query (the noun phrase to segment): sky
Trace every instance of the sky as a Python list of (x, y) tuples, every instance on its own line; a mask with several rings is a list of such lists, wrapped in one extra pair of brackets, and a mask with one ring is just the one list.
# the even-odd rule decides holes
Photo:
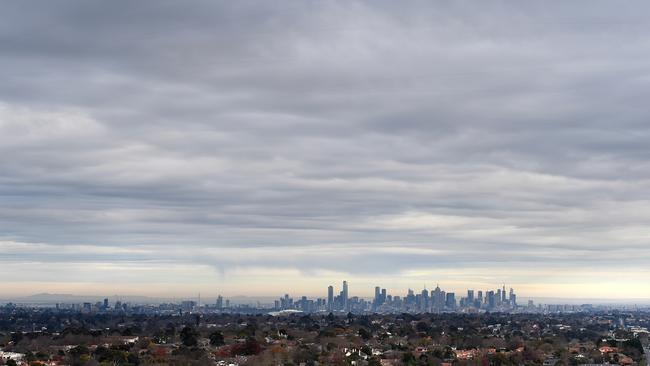
[(650, 124), (647, 105), (650, 95), (650, 5), (644, 1), (318, 1), (25, 1), (3, 2), (0, 18), (0, 298), (38, 293), (109, 294), (163, 296), (217, 295), (325, 295), (327, 285), (349, 280), (351, 295), (370, 296), (377, 284), (397, 294), (437, 285), (455, 291), (513, 286), (521, 297), (650, 298)]

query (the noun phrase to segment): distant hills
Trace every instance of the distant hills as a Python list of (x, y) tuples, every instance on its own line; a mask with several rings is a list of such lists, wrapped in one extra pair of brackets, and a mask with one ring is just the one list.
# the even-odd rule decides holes
[[(179, 302), (185, 300), (198, 301), (198, 296), (192, 297), (175, 297), (162, 298), (142, 296), (102, 295), (85, 295), (63, 294), (40, 293), (32, 295), (20, 297), (16, 297), (0, 298), (0, 303), (12, 302), (22, 304), (46, 305), (60, 303), (78, 303), (89, 302), (93, 303), (102, 301), (107, 297), (111, 304), (118, 300), (122, 302), (142, 304), (156, 304), (168, 302)], [(266, 304), (272, 303), (277, 297), (261, 297), (236, 296), (227, 298), (234, 304), (254, 304), (258, 302)], [(201, 303), (215, 303), (217, 296), (201, 297)]]

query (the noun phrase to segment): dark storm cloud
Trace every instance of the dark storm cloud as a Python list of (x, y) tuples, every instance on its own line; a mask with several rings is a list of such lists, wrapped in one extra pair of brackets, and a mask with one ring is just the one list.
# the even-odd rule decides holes
[[(645, 3), (572, 2), (568, 3), (476, 2), (290, 2), (280, 5), (267, 2), (20, 2), (4, 3), (0, 15), (0, 223), (2, 260), (34, 262), (167, 262), (200, 263), (221, 268), (246, 267), (317, 269), (354, 273), (393, 272), (433, 267), (487, 268), (505, 263), (519, 269), (530, 265), (596, 267), (611, 263), (641, 268), (648, 259), (650, 164), (650, 127), (645, 106), (650, 95), (649, 25)], [(142, 248), (111, 254), (100, 248)], [(45, 245), (49, 250), (32, 250), (30, 245)], [(287, 256), (267, 256), (273, 248)], [(247, 256), (229, 255), (240, 248)], [(405, 253), (385, 251), (403, 248)]]

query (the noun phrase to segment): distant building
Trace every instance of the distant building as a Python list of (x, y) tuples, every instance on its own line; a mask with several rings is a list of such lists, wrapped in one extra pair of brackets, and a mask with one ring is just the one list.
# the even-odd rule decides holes
[(334, 308), (334, 289), (332, 285), (331, 284), (328, 288), (327, 307), (329, 311), (332, 311)]
[(446, 294), (446, 302), (445, 300), (446, 307), (450, 309), (454, 309), (456, 307), (456, 303), (455, 294), (456, 293), (450, 292)]

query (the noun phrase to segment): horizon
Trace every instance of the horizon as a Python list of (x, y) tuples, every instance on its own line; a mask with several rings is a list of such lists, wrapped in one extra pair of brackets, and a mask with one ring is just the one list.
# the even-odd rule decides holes
[(569, 2), (399, 2), (374, 1), (277, 3), (258, 1), (214, 2), (210, 0), (114, 2), (66, 0), (58, 2), (22, 1), (3, 4), (0, 14), (0, 283), (0, 298), (42, 293), (112, 293), (176, 297), (189, 294), (316, 295), (346, 278), (353, 293), (369, 296), (377, 283), (394, 294), (439, 283), (458, 292), (468, 288), (484, 290), (505, 283), (526, 298), (650, 299), (650, 125), (646, 106), (650, 91), (650, 2), (634, 1), (623, 6), (605, 1), (580, 0)]
[[(105, 299), (126, 301), (130, 300), (137, 303), (158, 303), (170, 301), (195, 300), (199, 298), (205, 303), (213, 302), (220, 296), (231, 300), (235, 299), (244, 304), (246, 299), (250, 303), (276, 300), (286, 294), (296, 299), (302, 296), (306, 296), (311, 299), (326, 298), (328, 294), (304, 293), (294, 293), (286, 291), (275, 295), (243, 294), (231, 294), (219, 293), (214, 295), (205, 293), (197, 294), (157, 295), (123, 294), (100, 295), (95, 293), (37, 293), (0, 297), (0, 301), (23, 301), (31, 300), (35, 303), (45, 303), (49, 301), (60, 301), (66, 304), (65, 297), (72, 297), (78, 300), (83, 299)], [(518, 300), (524, 303), (532, 299), (536, 304), (584, 304), (589, 303), (595, 305), (650, 305), (650, 297), (626, 298), (609, 298), (605, 297), (595, 298), (565, 297), (547, 297), (543, 296), (531, 297), (518, 294)], [(467, 290), (480, 291), (475, 288), (469, 288), (462, 291), (441, 287), (442, 291), (453, 292), (459, 297), (465, 295)], [(372, 299), (374, 295), (369, 290), (360, 295), (352, 291), (349, 297), (358, 297), (362, 299)], [(404, 296), (409, 289), (405, 289), (400, 292), (387, 291), (390, 295)], [(45, 296), (49, 299), (39, 299)], [(418, 289), (411, 289), (418, 293)], [(489, 289), (480, 289), (484, 291)]]

